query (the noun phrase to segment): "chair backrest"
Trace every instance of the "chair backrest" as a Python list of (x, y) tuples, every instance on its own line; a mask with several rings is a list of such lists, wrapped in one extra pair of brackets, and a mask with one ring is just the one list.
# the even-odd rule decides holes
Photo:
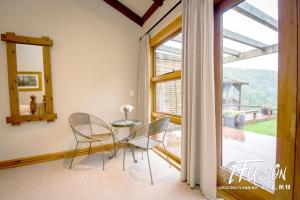
[(161, 118), (149, 124), (149, 130), (148, 135), (151, 136), (161, 133), (163, 133), (163, 139), (165, 136), (165, 134), (167, 130), (169, 123), (170, 120), (169, 117), (164, 117), (162, 118)]
[(85, 113), (74, 113), (70, 115), (68, 119), (70, 125), (74, 133), (76, 139), (78, 139), (76, 135), (87, 138), (85, 137), (93, 134), (93, 127), (96, 126), (103, 127), (103, 128), (108, 130), (111, 131), (111, 128), (107, 123), (100, 119), (92, 115)]
[(83, 113), (74, 113), (70, 115), (68, 119), (69, 122), (72, 127), (76, 127), (80, 125), (90, 124), (89, 114)]

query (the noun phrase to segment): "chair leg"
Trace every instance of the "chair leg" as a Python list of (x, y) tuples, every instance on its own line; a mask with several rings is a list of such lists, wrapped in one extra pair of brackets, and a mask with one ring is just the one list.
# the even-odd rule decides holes
[(170, 168), (171, 166), (171, 165), (168, 154), (167, 154), (165, 146), (163, 142), (162, 142), (165, 153), (166, 154), (169, 165)]
[(150, 162), (148, 148), (147, 151), (147, 155), (149, 167), (150, 174), (151, 180), (151, 185), (153, 185), (153, 180), (152, 175)]
[(105, 159), (104, 161), (104, 152), (103, 145), (101, 142), (101, 146), (102, 158), (102, 166), (104, 172)]
[(123, 158), (123, 170), (124, 172), (125, 164), (125, 156), (126, 154), (125, 153), (126, 147), (124, 147)]
[(78, 140), (73, 154), (73, 155), (70, 165), (69, 169), (71, 169), (74, 158), (77, 150), (78, 144)]
[(116, 144), (114, 136), (112, 136), (113, 140), (114, 150), (114, 154), (116, 158), (117, 151), (116, 153)]
[(142, 161), (143, 159), (143, 155), (144, 149), (141, 149), (142, 157)]
[(89, 148), (88, 155), (90, 154), (91, 146), (91, 141), (89, 144)]
[(129, 146), (130, 149), (132, 153), (132, 158), (133, 156), (134, 163), (137, 163), (137, 160), (135, 159), (134, 148), (135, 147)]

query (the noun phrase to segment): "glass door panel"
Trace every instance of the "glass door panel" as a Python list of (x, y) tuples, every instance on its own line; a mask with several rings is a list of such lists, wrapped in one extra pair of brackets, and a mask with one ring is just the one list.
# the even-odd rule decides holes
[(223, 13), (223, 55), (222, 78), (222, 158), (221, 166), (228, 170), (242, 176), (247, 180), (255, 183), (270, 191), (274, 190), (275, 181), (273, 177), (276, 165), (276, 146), (278, 83), (278, 34), (277, 30), (278, 12), (278, 5), (277, 0), (247, 0)]

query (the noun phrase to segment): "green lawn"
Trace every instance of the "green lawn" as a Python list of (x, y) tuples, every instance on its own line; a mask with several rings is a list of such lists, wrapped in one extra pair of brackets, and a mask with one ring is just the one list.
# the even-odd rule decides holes
[(260, 134), (272, 136), (274, 136), (275, 138), (276, 134), (277, 124), (277, 120), (273, 119), (273, 120), (266, 121), (264, 122), (260, 122), (253, 124), (249, 124), (245, 126), (244, 130)]

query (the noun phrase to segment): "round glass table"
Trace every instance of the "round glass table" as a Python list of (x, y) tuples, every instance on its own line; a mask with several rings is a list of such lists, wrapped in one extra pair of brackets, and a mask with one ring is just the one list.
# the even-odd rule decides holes
[(142, 125), (142, 122), (138, 120), (130, 119), (126, 120), (118, 120), (111, 122), (112, 127), (119, 128), (123, 128), (130, 127), (128, 128), (132, 127)]
[[(141, 121), (133, 119), (124, 120), (126, 119), (122, 120), (117, 120), (110, 123), (113, 128), (115, 129), (114, 132), (114, 142), (113, 140), (115, 147), (116, 145), (115, 139), (116, 140), (119, 144), (127, 142), (132, 136), (132, 132), (131, 129), (137, 126), (139, 126), (143, 124)], [(120, 128), (129, 128), (129, 135), (126, 137), (120, 140), (115, 136), (118, 134), (118, 129)], [(135, 160), (134, 149), (132, 148), (129, 149), (131, 150), (134, 162), (137, 162), (136, 158)], [(117, 152), (119, 149), (118, 147), (117, 149), (111, 157), (111, 159), (114, 155), (116, 157)]]

